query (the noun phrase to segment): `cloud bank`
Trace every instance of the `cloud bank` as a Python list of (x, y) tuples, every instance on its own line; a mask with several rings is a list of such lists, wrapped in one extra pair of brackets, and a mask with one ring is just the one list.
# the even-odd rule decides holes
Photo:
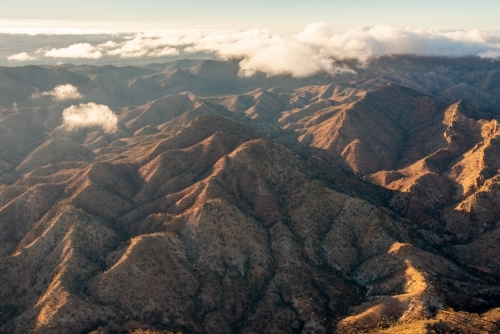
[(70, 130), (97, 126), (107, 133), (117, 132), (118, 126), (117, 127), (118, 119), (108, 106), (94, 103), (88, 103), (86, 104), (72, 105), (64, 110), (62, 115), (63, 117), (63, 125)]
[(43, 93), (36, 92), (32, 94), (32, 98), (39, 98), (43, 96), (51, 96), (54, 100), (59, 101), (71, 100), (76, 99), (80, 99), (84, 97), (80, 92), (79, 94), (78, 88), (70, 84), (66, 84), (64, 85), (60, 85), (56, 86), (53, 90), (46, 92), (41, 92)]
[(476, 56), (493, 59), (500, 59), (500, 32), (475, 29), (428, 29), (398, 28), (382, 25), (341, 30), (332, 29), (328, 24), (320, 22), (308, 25), (300, 32), (259, 29), (241, 31), (231, 30), (190, 30), (186, 29), (168, 30), (154, 30), (130, 33), (118, 41), (111, 34), (108, 42), (99, 44), (76, 43), (63, 48), (40, 48), (37, 53), (49, 58), (77, 58), (98, 59), (104, 57), (134, 58), (179, 55), (188, 57), (193, 53), (207, 53), (223, 59), (240, 58), (241, 75), (252, 75), (257, 72), (264, 72), (269, 75), (288, 74), (299, 77), (307, 76), (322, 71), (333, 73), (346, 70), (338, 65), (339, 60), (355, 59), (365, 63), (370, 57), (394, 54), (408, 54), (457, 57), (462, 56)]

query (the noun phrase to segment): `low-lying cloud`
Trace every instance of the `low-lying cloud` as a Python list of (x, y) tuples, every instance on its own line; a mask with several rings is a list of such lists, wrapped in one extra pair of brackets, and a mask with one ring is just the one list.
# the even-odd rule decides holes
[(42, 49), (37, 50), (37, 53), (43, 53), (44, 56), (50, 58), (78, 58), (93, 59), (97, 59), (101, 58), (103, 54), (101, 52), (97, 47), (92, 45), (88, 43), (78, 43), (69, 46), (65, 48), (58, 48), (60, 49), (53, 48), (48, 50)]
[(89, 127), (100, 127), (105, 133), (113, 133), (117, 131), (118, 127), (117, 125), (118, 121), (117, 117), (108, 106), (90, 102), (92, 103), (73, 105), (67, 108), (63, 112), (63, 126), (71, 130)]
[(53, 100), (60, 101), (79, 99), (85, 97), (78, 90), (78, 88), (70, 84), (66, 84), (64, 85), (60, 85), (56, 86), (53, 90), (45, 92), (36, 92), (32, 94), (32, 98), (39, 98), (43, 96), (47, 96), (52, 97)]
[(488, 51), (482, 52), (478, 54), (479, 57), (489, 59), (500, 60), (500, 50), (490, 50)]
[(332, 73), (347, 70), (339, 65), (340, 60), (355, 59), (363, 63), (372, 57), (393, 54), (408, 54), (457, 57), (462, 56), (476, 56), (493, 59), (500, 59), (500, 32), (475, 29), (428, 29), (398, 28), (382, 25), (341, 30), (335, 30), (325, 23), (318, 22), (308, 25), (302, 31), (296, 32), (259, 29), (241, 31), (229, 30), (190, 30), (186, 29), (168, 30), (155, 30), (130, 33), (124, 38), (111, 35), (109, 41), (94, 45), (87, 43), (76, 43), (63, 48), (41, 48), (35, 52), (49, 58), (77, 58), (98, 59), (104, 57), (134, 58), (179, 55), (187, 57), (194, 53), (207, 53), (223, 59), (240, 58), (240, 75), (252, 75), (257, 72), (264, 72), (269, 75), (288, 74), (299, 77), (309, 76), (321, 71)]
[(34, 60), (37, 58), (32, 56), (31, 56), (26, 52), (21, 52), (21, 53), (10, 55), (12, 56), (7, 57), (7, 60), (14, 61), (22, 61), (20, 62)]

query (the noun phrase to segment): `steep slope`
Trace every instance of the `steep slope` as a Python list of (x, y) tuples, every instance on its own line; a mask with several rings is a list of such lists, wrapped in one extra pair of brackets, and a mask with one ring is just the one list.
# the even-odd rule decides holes
[(118, 132), (105, 134), (98, 126), (72, 130), (61, 126), (61, 112), (67, 105), (46, 100), (47, 107), (32, 106), (39, 102), (27, 97), (31, 107), (5, 106), (0, 115), (0, 333), (122, 332), (167, 331), (224, 333), (239, 332), (320, 332), (448, 332), (497, 333), (500, 329), (500, 265), (498, 261), (500, 156), (499, 126), (494, 114), (482, 111), (468, 102), (493, 110), (498, 92), (498, 63), (467, 59), (448, 60), (406, 56), (374, 60), (348, 80), (326, 76), (297, 79), (286, 77), (238, 77), (238, 62), (200, 61), (171, 64), (166, 68), (67, 66), (63, 68), (21, 68), (8, 70), (11, 91), (28, 88), (31, 79), (46, 91), (70, 79), (88, 98), (107, 99), (119, 118)]
[[(440, 145), (435, 147), (435, 152), (427, 155), (423, 153), (420, 160), (401, 169), (381, 171), (367, 177), (376, 183), (399, 192), (392, 200), (391, 204), (399, 213), (416, 220), (436, 226), (442, 226), (460, 239), (467, 239), (480, 233), (496, 222), (495, 210), (486, 198), (478, 199), (486, 193), (495, 194), (494, 187), (498, 168), (497, 153), (498, 121), (481, 119), (482, 114), (475, 109), (463, 103), (457, 103), (447, 109), (441, 122), (444, 127), (437, 134), (441, 133), (443, 139)], [(489, 216), (476, 217), (476, 212), (488, 212)], [(435, 214), (441, 212), (440, 217)]]
[[(381, 206), (387, 191), (341, 173), (332, 173), (319, 161), (306, 161), (282, 145), (271, 142), (242, 124), (214, 115), (203, 115), (164, 139), (148, 134), (141, 141), (119, 140), (124, 144), (95, 151), (94, 161), (60, 162), (54, 170), (48, 166), (38, 167), (1, 192), (13, 197), (1, 209), (7, 219), (0, 223), (3, 232), (12, 221), (23, 222), (22, 228), (16, 227), (0, 261), (2, 322), (1, 333), (31, 331), (36, 333), (89, 332), (100, 326), (108, 330), (122, 331), (151, 327), (189, 332), (327, 332), (371, 328), (393, 319), (404, 325), (419, 321), (437, 322), (442, 307), (451, 306), (459, 310), (490, 309), (500, 292), (494, 281), (460, 267), (446, 255), (433, 248), (426, 239), (430, 233), (411, 221), (402, 219)], [(31, 212), (24, 221), (7, 218), (16, 216), (15, 212)]]
[[(357, 92), (337, 86), (318, 86), (292, 90), (283, 89), (257, 90), (248, 94), (207, 100), (232, 111), (237, 119), (281, 142), (305, 156), (317, 156), (334, 168), (344, 169), (394, 191), (390, 204), (398, 213), (437, 231), (449, 233), (442, 241), (453, 239), (460, 240), (469, 240), (497, 223), (497, 213), (495, 206), (497, 165), (496, 148), (498, 125), (491, 115), (461, 100), (450, 106), (432, 96), (393, 84), (368, 92)], [(345, 95), (355, 97), (353, 102), (342, 100)]]

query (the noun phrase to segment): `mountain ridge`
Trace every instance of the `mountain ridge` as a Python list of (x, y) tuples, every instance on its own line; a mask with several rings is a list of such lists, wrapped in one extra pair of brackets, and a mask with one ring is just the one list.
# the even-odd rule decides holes
[[(71, 130), (61, 124), (62, 110), (72, 102), (32, 102), (0, 113), (0, 332), (60, 333), (65, 332), (91, 333), (180, 331), (185, 333), (278, 332), (352, 333), (449, 332), (494, 333), (500, 331), (499, 218), (498, 207), (500, 173), (498, 116), (462, 99), (449, 103), (427, 93), (384, 81), (390, 71), (407, 79), (423, 74), (448, 84), (441, 74), (428, 72), (439, 60), (416, 60), (402, 68), (415, 70), (411, 76), (400, 72), (401, 61), (376, 60), (376, 85), (371, 74), (360, 71), (357, 83), (335, 82), (294, 87), (313, 78), (271, 88), (251, 86), (263, 78), (233, 78), (248, 90), (228, 94), (224, 86), (219, 93), (173, 91), (117, 103), (111, 107), (117, 118), (117, 132), (107, 133), (97, 125)], [(177, 71), (209, 80), (215, 68), (221, 83), (238, 63), (195, 62), (152, 66), (147, 71), (162, 71), (130, 80), (148, 82)], [(485, 81), (471, 75), (470, 84), (494, 91), (496, 75), (492, 71)], [(100, 71), (120, 72), (120, 68), (74, 67), (73, 71), (93, 75)], [(474, 73), (474, 60), (455, 60)], [(137, 69), (126, 68), (123, 76), (134, 76)]]

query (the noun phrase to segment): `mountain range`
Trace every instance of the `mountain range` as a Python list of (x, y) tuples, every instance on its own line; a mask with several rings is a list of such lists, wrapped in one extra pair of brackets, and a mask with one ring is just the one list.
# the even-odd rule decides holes
[[(237, 61), (187, 60), (137, 67), (71, 65), (0, 68), (0, 333), (159, 333), (166, 332), (205, 333), (500, 333), (500, 158), (500, 63), (476, 58), (446, 58), (387, 55), (363, 65), (345, 62), (353, 70), (334, 76), (324, 73), (305, 78), (256, 76), (240, 77)], [(70, 128), (63, 121), (69, 106), (93, 102), (108, 106), (116, 117), (116, 131), (108, 131), (97, 124)], [(59, 101), (52, 92), (59, 85), (71, 85), (79, 94)]]

